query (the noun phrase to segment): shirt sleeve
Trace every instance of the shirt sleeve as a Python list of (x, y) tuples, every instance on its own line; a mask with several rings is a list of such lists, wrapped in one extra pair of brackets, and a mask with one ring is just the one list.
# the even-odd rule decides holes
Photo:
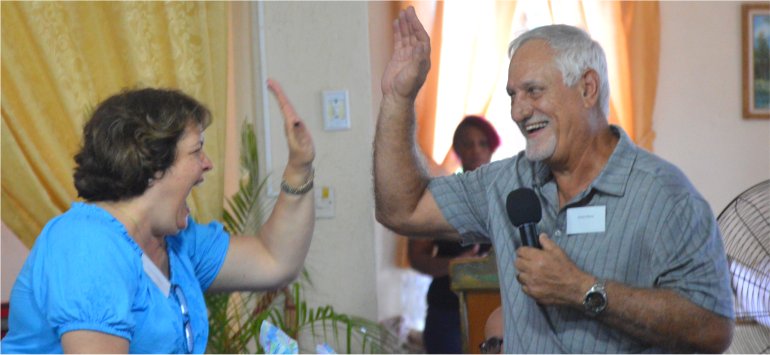
[(220, 222), (211, 222), (207, 224), (198, 224), (191, 218), (188, 219), (188, 227), (182, 234), (183, 243), (187, 246), (186, 251), (187, 252), (201, 287), (204, 291), (210, 287), (224, 263), (226, 254), (229, 247), (230, 237)]
[(35, 294), (36, 302), (59, 337), (68, 331), (79, 330), (91, 330), (121, 337), (131, 340), (135, 325), (132, 309), (142, 268), (138, 263), (135, 249), (124, 240), (125, 236), (116, 233), (106, 226), (86, 223), (82, 220), (61, 220), (48, 230), (47, 247), (41, 248), (39, 257), (42, 262), (38, 263), (33, 270), (32, 283), (37, 290)]
[(717, 224), (707, 203), (700, 196), (687, 195), (676, 201), (668, 217), (660, 222), (661, 230), (658, 241), (660, 253), (657, 262), (657, 286), (673, 289), (697, 305), (728, 318), (734, 319), (733, 293), (730, 284), (730, 275), (722, 241)]
[(431, 180), (428, 187), (445, 219), (460, 233), (463, 245), (481, 242), (488, 242), (489, 214), (489, 195), (487, 190), (492, 186), (493, 179), (503, 166), (500, 162), (485, 165), (471, 172), (435, 178)]

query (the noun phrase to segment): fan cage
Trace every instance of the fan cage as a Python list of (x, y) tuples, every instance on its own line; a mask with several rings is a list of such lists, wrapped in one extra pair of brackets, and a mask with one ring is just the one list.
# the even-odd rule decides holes
[(736, 318), (740, 322), (756, 322), (770, 329), (770, 180), (766, 180), (748, 189), (735, 198), (720, 214), (717, 219), (724, 242), (731, 274), (731, 283), (735, 297)]

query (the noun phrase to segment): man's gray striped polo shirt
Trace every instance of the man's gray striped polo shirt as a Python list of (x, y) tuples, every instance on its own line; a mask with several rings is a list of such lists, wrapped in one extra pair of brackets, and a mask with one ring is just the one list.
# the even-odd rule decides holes
[[(469, 173), (433, 179), (428, 186), (444, 216), (461, 234), (465, 243), (483, 241), (488, 235), (496, 250), (506, 329), (504, 347), (505, 353), (581, 353), (666, 352), (665, 349), (650, 347), (575, 310), (556, 306), (541, 307), (523, 293), (515, 277), (515, 250), (520, 244), (519, 232), (507, 219), (505, 202), (508, 192), (521, 187), (530, 187), (539, 195), (544, 217), (538, 225), (539, 231), (547, 233), (582, 270), (600, 278), (617, 281), (633, 287), (672, 289), (699, 306), (726, 317), (734, 318), (733, 303), (725, 254), (718, 228), (710, 207), (678, 168), (634, 145), (622, 129), (612, 126), (612, 130), (621, 137), (605, 168), (588, 188), (559, 211), (556, 185), (547, 166), (541, 163), (528, 161), (522, 152), (514, 157), (489, 164)], [(606, 206), (606, 225), (605, 232), (567, 235), (566, 209), (585, 206)]]

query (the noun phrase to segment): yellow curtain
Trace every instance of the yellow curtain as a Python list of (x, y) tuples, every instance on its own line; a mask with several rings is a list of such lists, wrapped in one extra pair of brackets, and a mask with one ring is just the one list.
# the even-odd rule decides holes
[[(439, 163), (444, 171), (454, 171), (460, 166), (451, 149), (451, 138), (457, 124), (466, 114), (482, 114), (496, 127), (502, 139), (502, 146), (493, 158), (501, 158), (515, 154), (515, 150), (523, 148), (524, 142), (516, 127), (510, 123), (509, 100), (504, 89), (507, 79), (507, 44), (523, 30), (553, 23), (563, 23), (583, 28), (602, 44), (607, 54), (611, 90), (609, 122), (621, 126), (639, 146), (651, 150), (655, 135), (651, 124), (656, 95), (660, 36), (659, 9), (657, 1), (548, 0), (521, 0), (513, 1), (438, 2), (435, 18), (419, 12), (421, 7), (416, 8), (432, 39), (432, 59), (440, 53), (440, 58), (432, 60), (433, 66), (418, 102), (418, 142), (428, 157)], [(400, 239), (397, 254), (398, 265), (406, 265), (406, 241)], [(430, 8), (435, 2), (417, 2), (424, 8)], [(404, 1), (399, 7), (414, 3)]]
[(635, 2), (617, 2), (619, 15), (615, 17), (617, 40), (616, 55), (620, 59), (619, 82), (613, 91), (617, 100), (613, 100), (613, 105), (620, 123), (638, 145), (652, 152), (655, 135), (652, 123), (656, 94), (659, 65), (660, 37), (659, 7), (658, 2)]
[[(227, 4), (222, 2), (2, 2), (2, 50), (0, 59), (2, 74), (2, 220), (27, 246), (31, 246), (45, 223), (68, 208), (77, 195), (72, 180), (74, 165), (73, 156), (79, 148), (82, 127), (90, 110), (103, 99), (123, 89), (151, 86), (179, 88), (203, 102), (212, 110), (215, 119), (206, 133), (207, 151), (215, 165), (223, 160), (226, 98), (227, 42)], [(207, 182), (193, 191), (190, 205), (197, 217), (205, 221), (221, 216), (223, 198), (222, 169), (215, 169), (207, 175)]]
[[(460, 163), (451, 148), (452, 138), (456, 127), (464, 116), (472, 114), (484, 116), (496, 126), (505, 146), (511, 145), (513, 140), (520, 135), (515, 127), (511, 124), (508, 98), (505, 90), (508, 68), (507, 50), (509, 42), (516, 37), (514, 16), (519, 1), (480, 1), (471, 3), (459, 2), (447, 2), (444, 7), (443, 36), (446, 40), (441, 47), (435, 50), (441, 52), (442, 62), (442, 69), (438, 75), (439, 87), (436, 99), (437, 112), (435, 132), (436, 136), (433, 142), (433, 159), (442, 165), (444, 171), (451, 172), (459, 168)], [(499, 154), (507, 157), (513, 154)]]
[(424, 84), (417, 96), (415, 104), (417, 123), (417, 143), (429, 157), (432, 153), (433, 149), (434, 129), (437, 123), (436, 110), (436, 99), (438, 88), (438, 76), (441, 58), (440, 51), (442, 40), (443, 13), (444, 3), (440, 1), (401, 1), (392, 3), (395, 10), (391, 13), (398, 17), (398, 11), (413, 6), (418, 17), (428, 33), (431, 41), (431, 68)]
[(611, 92), (609, 121), (624, 128), (632, 140), (641, 147), (651, 150), (654, 137), (652, 118), (656, 94), (659, 58), (660, 27), (659, 18), (659, 7), (657, 1), (608, 1), (586, 0), (578, 2), (551, 0), (548, 2), (550, 13), (550, 23), (564, 23), (581, 27), (591, 34), (603, 47), (607, 56)]
[[(443, 25), (441, 36), (446, 39), (440, 47), (434, 46), (434, 51), (441, 51), (441, 67), (436, 99), (436, 115), (433, 137), (421, 137), (423, 143), (433, 142), (431, 149), (424, 149), (448, 171), (456, 170), (458, 163), (451, 151), (451, 139), (454, 129), (464, 115), (471, 114), (483, 114), (497, 129), (502, 138), (502, 145), (493, 159), (508, 157), (524, 147), (524, 142), (516, 127), (511, 124), (508, 99), (504, 89), (507, 78), (507, 43), (524, 30), (553, 23), (563, 23), (583, 28), (601, 43), (607, 53), (611, 89), (610, 122), (622, 126), (636, 143), (650, 150), (653, 142), (652, 114), (656, 94), (659, 48), (659, 11), (657, 1), (624, 1), (520, 0), (509, 1), (446, 2), (443, 11)], [(430, 122), (420, 117), (421, 122)]]
[[(439, 122), (436, 115), (436, 100), (438, 88), (438, 76), (441, 58), (440, 53), (442, 34), (443, 13), (444, 3), (440, 1), (399, 1), (393, 2), (391, 14), (393, 21), (397, 17), (400, 10), (413, 6), (417, 15), (430, 37), (431, 43), (431, 68), (427, 76), (426, 81), (418, 94), (415, 103), (417, 126), (417, 144), (429, 159), (432, 154), (435, 134), (434, 129)], [(399, 236), (397, 243), (395, 262), (398, 267), (410, 268), (407, 253), (407, 238)]]

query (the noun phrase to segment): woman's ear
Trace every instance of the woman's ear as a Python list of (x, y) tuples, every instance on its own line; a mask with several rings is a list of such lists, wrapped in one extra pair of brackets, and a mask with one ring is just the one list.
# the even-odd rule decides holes
[(159, 171), (157, 171), (152, 177), (148, 179), (148, 188), (153, 186), (155, 182), (163, 177), (163, 172)]

